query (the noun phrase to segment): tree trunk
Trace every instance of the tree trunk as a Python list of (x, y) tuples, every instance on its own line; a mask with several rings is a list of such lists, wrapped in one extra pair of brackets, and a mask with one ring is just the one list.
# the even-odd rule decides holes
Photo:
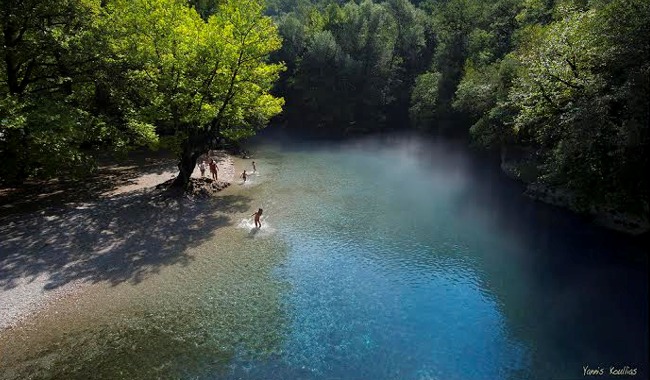
[(191, 175), (196, 165), (197, 160), (201, 153), (186, 147), (183, 151), (180, 161), (178, 165), (179, 171), (178, 175), (172, 184), (172, 188), (186, 189), (189, 183)]
[(5, 47), (4, 51), (5, 71), (4, 75), (8, 86), (9, 92), (14, 95), (20, 92), (19, 86), (18, 73), (14, 62), (15, 56), (14, 49), (15, 51), (15, 43), (14, 36), (15, 32), (11, 25), (10, 25), (7, 19), (3, 19), (3, 24), (6, 20), (7, 22), (3, 30), (4, 41)]

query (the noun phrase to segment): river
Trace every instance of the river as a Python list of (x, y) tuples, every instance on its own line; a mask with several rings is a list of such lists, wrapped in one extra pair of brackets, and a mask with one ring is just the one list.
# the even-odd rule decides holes
[[(603, 378), (648, 378), (648, 291), (647, 254), (629, 239), (587, 223), (579, 217), (523, 197), (521, 186), (500, 174), (494, 165), (453, 144), (413, 138), (397, 138), (386, 141), (368, 140), (333, 144), (264, 143), (254, 149), (257, 170), (244, 185), (238, 181), (208, 205), (222, 224), (199, 219), (200, 228), (212, 230), (183, 247), (187, 258), (133, 281), (98, 285), (76, 297), (58, 302), (23, 327), (4, 333), (0, 378), (126, 378), (243, 379), (583, 379), (586, 369), (604, 370)], [(250, 214), (263, 207), (262, 229), (255, 229)], [(628, 376), (608, 376), (611, 367), (627, 371)], [(237, 166), (250, 169), (250, 160), (239, 160)]]

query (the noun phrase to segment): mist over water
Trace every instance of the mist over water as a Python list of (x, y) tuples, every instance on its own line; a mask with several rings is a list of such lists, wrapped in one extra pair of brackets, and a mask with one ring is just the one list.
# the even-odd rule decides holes
[(266, 187), (262, 196), (278, 205), (268, 212), (276, 218), (278, 234), (291, 246), (286, 263), (277, 273), (292, 285), (285, 297), (290, 326), (284, 361), (285, 377), (332, 378), (518, 379), (582, 376), (583, 365), (632, 365), (644, 371), (647, 343), (639, 337), (647, 336), (647, 263), (644, 253), (620, 237), (585, 223), (579, 217), (523, 197), (521, 186), (502, 176), (497, 166), (451, 143), (425, 141), (413, 138), (400, 138), (387, 141), (364, 140), (344, 145), (318, 146), (284, 145), (281, 154), (274, 148), (267, 148), (270, 155), (279, 154), (273, 186)]
[[(254, 149), (258, 175), (231, 191), (250, 197), (249, 209), (226, 212), (232, 223), (195, 248), (195, 261), (184, 267), (171, 267), (137, 287), (125, 286), (110, 308), (94, 303), (95, 313), (113, 317), (74, 333), (63, 345), (57, 336), (38, 346), (29, 339), (19, 345), (26, 352), (42, 352), (56, 344), (69, 356), (56, 362), (62, 370), (38, 370), (44, 379), (62, 373), (78, 375), (91, 368), (106, 379), (123, 367), (127, 373), (153, 377), (252, 379), (528, 379), (582, 378), (584, 367), (630, 366), (638, 368), (637, 378), (647, 377), (648, 293), (647, 257), (627, 239), (590, 225), (569, 213), (523, 198), (521, 186), (502, 176), (494, 165), (451, 143), (400, 138), (381, 141), (371, 139), (342, 144), (263, 143)], [(88, 349), (87, 336), (93, 336), (99, 352), (114, 352), (101, 360), (73, 354)], [(263, 207), (262, 229), (256, 229), (250, 214)], [(92, 319), (84, 309), (77, 308), (75, 323)], [(30, 368), (19, 358), (12, 358), (13, 367)], [(148, 299), (134, 308), (131, 302), (136, 296)], [(64, 331), (73, 330), (66, 322), (56, 325)], [(147, 346), (146, 355), (129, 347)]]

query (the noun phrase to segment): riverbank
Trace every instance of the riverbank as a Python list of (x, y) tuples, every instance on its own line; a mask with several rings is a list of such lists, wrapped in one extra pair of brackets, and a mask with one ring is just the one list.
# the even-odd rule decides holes
[[(182, 250), (201, 233), (191, 230), (196, 224), (195, 218), (210, 211), (191, 199), (170, 197), (156, 186), (176, 176), (175, 162), (173, 158), (157, 158), (154, 169), (149, 162), (122, 164), (107, 164), (99, 168), (105, 176), (100, 180), (104, 181), (93, 196), (84, 197), (77, 191), (77, 201), (70, 197), (64, 202), (49, 201), (48, 197), (55, 197), (63, 192), (75, 195), (75, 188), (45, 186), (40, 210), (38, 196), (18, 194), (16, 189), (4, 191), (3, 214), (0, 216), (0, 330), (12, 327), (61, 298), (76, 296), (88, 285), (100, 282), (115, 284), (125, 281), (138, 282), (149, 273), (157, 271), (160, 267), (183, 261)], [(223, 152), (217, 152), (214, 157), (218, 161), (220, 185), (219, 190), (235, 180), (235, 167), (233, 158)], [(197, 167), (191, 177), (201, 178)], [(19, 200), (12, 203), (7, 200), (12, 198)], [(226, 221), (214, 220), (218, 224)]]
[(594, 224), (616, 231), (635, 236), (641, 236), (650, 232), (650, 220), (641, 216), (618, 210), (612, 207), (602, 206), (597, 207), (593, 206), (587, 210), (579, 207), (575, 195), (569, 190), (548, 185), (538, 180), (538, 163), (532, 152), (522, 148), (522, 152), (508, 155), (502, 152), (500, 169), (509, 177), (523, 183), (526, 188), (523, 195), (535, 200), (570, 210), (575, 213), (588, 216)]

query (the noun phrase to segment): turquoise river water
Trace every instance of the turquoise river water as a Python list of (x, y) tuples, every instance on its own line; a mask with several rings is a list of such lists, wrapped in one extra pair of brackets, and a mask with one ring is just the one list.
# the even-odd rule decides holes
[[(264, 144), (254, 149), (258, 171), (246, 184), (236, 183), (209, 207), (228, 221), (206, 236), (197, 235), (184, 249), (189, 259), (148, 274), (146, 278), (97, 288), (53, 307), (47, 315), (37, 316), (31, 326), (11, 333), (11, 349), (4, 352), (4, 378), (131, 378), (236, 379), (437, 379), (442, 380), (583, 379), (587, 368), (605, 371), (598, 379), (625, 378), (645, 379), (648, 375), (648, 293), (647, 254), (623, 237), (591, 225), (576, 216), (523, 197), (521, 186), (503, 177), (495, 166), (448, 143), (424, 142), (406, 138), (380, 142), (369, 140), (333, 145)], [(262, 229), (255, 230), (250, 214), (263, 207)], [(627, 368), (626, 375), (610, 375), (608, 371)], [(239, 169), (250, 166), (249, 160), (236, 162)], [(201, 228), (212, 228), (207, 218)]]

